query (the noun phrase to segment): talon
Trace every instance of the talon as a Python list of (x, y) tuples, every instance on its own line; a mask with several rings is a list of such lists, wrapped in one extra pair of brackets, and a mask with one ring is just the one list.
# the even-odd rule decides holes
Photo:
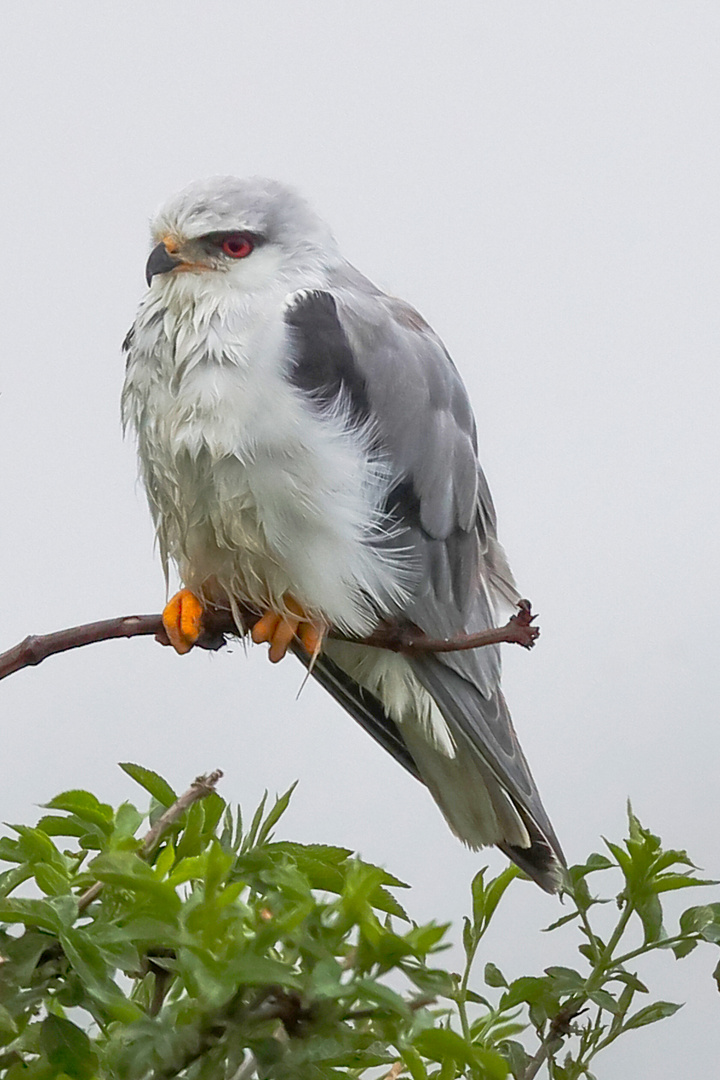
[(182, 589), (170, 600), (163, 610), (162, 619), (164, 627), (171, 644), (179, 654), (185, 654), (192, 648), (202, 633), (202, 626), (203, 606), (196, 596), (188, 589)]
[(325, 628), (323, 624), (305, 622), (299, 626), (298, 636), (306, 651), (312, 656), (317, 654), (321, 648), (325, 633)]
[(280, 616), (269, 610), (260, 618), (251, 631), (252, 640), (257, 644), (265, 642), (272, 641), (274, 635), (280, 621)]
[(310, 620), (299, 604), (291, 596), (286, 596), (284, 599), (285, 611), (282, 615), (270, 610), (264, 613), (252, 629), (251, 636), (255, 643), (270, 642), (269, 658), (272, 663), (277, 663), (285, 656), (294, 638), (297, 637), (309, 653), (314, 657), (319, 652), (326, 630), (325, 624), (319, 621)]
[(295, 618), (285, 618), (280, 620), (272, 639), (272, 643), (269, 652), (269, 658), (272, 663), (276, 663), (283, 659), (287, 652), (287, 650), (296, 634), (298, 629), (299, 619)]

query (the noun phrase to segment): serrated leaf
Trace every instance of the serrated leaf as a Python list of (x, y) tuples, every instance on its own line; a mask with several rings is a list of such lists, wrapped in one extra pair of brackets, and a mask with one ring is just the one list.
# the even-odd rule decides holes
[(119, 767), (137, 783), (153, 796), (161, 805), (167, 808), (177, 801), (177, 796), (166, 780), (155, 771), (133, 763), (119, 763)]
[(24, 858), (33, 863), (37, 861), (51, 864), (62, 871), (66, 870), (66, 861), (51, 839), (44, 831), (38, 829), (20, 825), (12, 825), (11, 828), (19, 834), (18, 851), (23, 853)]
[(62, 922), (57, 911), (48, 900), (17, 898), (10, 898), (0, 902), (0, 921), (11, 923), (21, 923), (30, 927), (36, 927), (56, 933), (62, 929)]
[(410, 922), (410, 918), (405, 910), (397, 900), (387, 889), (379, 884), (371, 893), (369, 897), (369, 901), (373, 908), (395, 916), (407, 922)]
[(673, 1015), (682, 1007), (682, 1005), (663, 1001), (658, 1001), (640, 1010), (623, 1023), (622, 1028), (624, 1030), (642, 1027)]
[(652, 886), (657, 893), (699, 886), (713, 886), (719, 884), (718, 880), (693, 878), (684, 874), (667, 874), (659, 876), (655, 879)]
[(70, 836), (79, 837), (83, 836), (88, 832), (87, 823), (82, 822), (73, 816), (66, 817), (62, 817), (51, 815), (45, 815), (37, 822), (37, 827), (50, 836)]
[(64, 811), (101, 829), (108, 836), (112, 829), (113, 815), (112, 807), (108, 804), (102, 803), (92, 794), (84, 790), (74, 789), (59, 794), (45, 804), (44, 808)]

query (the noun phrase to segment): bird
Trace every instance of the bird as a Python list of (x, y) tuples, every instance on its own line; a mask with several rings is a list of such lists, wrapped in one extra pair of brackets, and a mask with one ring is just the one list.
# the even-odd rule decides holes
[(501, 667), (498, 645), (460, 652), (394, 652), (361, 642), (379, 626), (412, 627), (435, 639), (491, 628), (521, 598), (497, 535), (496, 512), (478, 456), (476, 424), (466, 388), (441, 339), (410, 304), (381, 290), (344, 259), (330, 228), (296, 189), (272, 178), (226, 176), (197, 180), (169, 198), (152, 220), (146, 290), (123, 346), (126, 362), (121, 418), (137, 439), (140, 474), (146, 490), (166, 577), (173, 566), (183, 587), (163, 608), (163, 625), (178, 654), (187, 653), (202, 635), (203, 615), (212, 606), (230, 609), (242, 630), (242, 609), (256, 612), (252, 641), (269, 644), (270, 661), (277, 662), (292, 650), (340, 705), (431, 794), (453, 833), (473, 850), (494, 844), (547, 892), (562, 891), (566, 862), (516, 735), (500, 685)]

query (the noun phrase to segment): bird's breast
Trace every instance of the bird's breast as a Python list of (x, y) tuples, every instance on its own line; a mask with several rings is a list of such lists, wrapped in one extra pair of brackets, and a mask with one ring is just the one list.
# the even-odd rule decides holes
[(133, 335), (124, 398), (124, 418), (136, 428), (142, 472), (164, 557), (175, 563), (186, 586), (201, 590), (206, 581), (219, 582), (227, 594), (259, 606), (274, 605), (289, 593), (307, 609), (352, 632), (365, 630), (401, 595), (403, 571), (376, 542), (382, 530), (381, 511), (390, 476), (380, 463), (371, 460), (366, 436), (350, 427), (341, 411), (319, 410), (284, 377), (290, 350), (281, 313), (276, 320), (247, 318), (223, 323), (210, 319), (166, 317), (155, 320), (152, 337), (143, 326)]

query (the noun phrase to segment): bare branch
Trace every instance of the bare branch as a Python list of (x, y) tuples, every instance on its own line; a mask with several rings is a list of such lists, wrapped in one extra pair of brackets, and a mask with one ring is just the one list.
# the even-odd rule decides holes
[(522, 1075), (521, 1080), (533, 1080), (540, 1070), (545, 1062), (550, 1060), (562, 1047), (564, 1038), (571, 1034), (571, 1022), (583, 1008), (583, 1000), (571, 999), (555, 1016), (552, 1020), (547, 1034), (537, 1052), (528, 1063)]
[[(207, 776), (198, 776), (187, 791), (180, 796), (157, 820), (146, 834), (138, 854), (143, 859), (147, 858), (153, 851), (162, 837), (193, 803), (205, 797), (214, 791), (216, 785), (223, 775), (222, 770), (216, 770)], [(97, 897), (103, 888), (103, 882), (96, 882), (79, 897), (78, 906), (79, 913), (83, 913)]]
[[(127, 616), (85, 624), (44, 635), (31, 635), (0, 656), (0, 680), (24, 668), (39, 664), (49, 656), (97, 642), (126, 637), (153, 636), (162, 644), (169, 645), (160, 614), (152, 615)], [(540, 632), (534, 621), (529, 600), (520, 600), (518, 613), (512, 616), (505, 626), (471, 634), (463, 634), (447, 639), (427, 638), (419, 628), (411, 626), (402, 627), (382, 624), (368, 637), (361, 639), (349, 638), (331, 630), (330, 637), (408, 654), (423, 652), (446, 652), (467, 650), (504, 642), (519, 644), (528, 649), (533, 647)], [(204, 633), (196, 644), (203, 649), (216, 650), (226, 644), (226, 638), (240, 635), (230, 610), (211, 609), (205, 612), (203, 621)], [(258, 613), (249, 609), (242, 609), (241, 614), (245, 632), (249, 631), (258, 618)]]

